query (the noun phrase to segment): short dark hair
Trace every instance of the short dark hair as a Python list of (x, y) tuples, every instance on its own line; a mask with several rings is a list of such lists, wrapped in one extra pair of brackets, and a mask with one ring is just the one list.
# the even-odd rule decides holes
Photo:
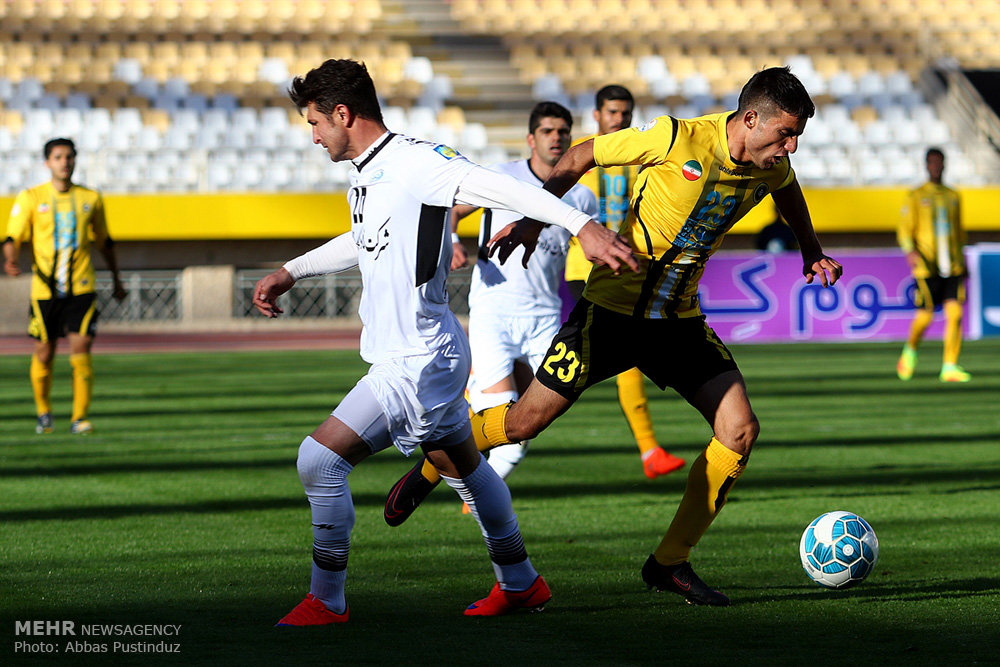
[(815, 106), (801, 81), (786, 66), (763, 69), (755, 74), (745, 85), (740, 94), (738, 104), (738, 113), (753, 109), (765, 116), (770, 116), (778, 109), (798, 118), (811, 118), (815, 113)]
[(573, 120), (571, 112), (565, 107), (558, 103), (550, 101), (545, 101), (539, 103), (533, 108), (529, 118), (529, 134), (533, 134), (535, 130), (540, 126), (541, 119), (549, 117), (559, 118), (567, 122), (570, 128), (572, 128)]
[(595, 109), (600, 110), (606, 101), (618, 100), (627, 101), (633, 108), (635, 104), (633, 96), (629, 90), (623, 86), (615, 84), (611, 84), (603, 87), (597, 91), (595, 98)]
[(929, 159), (933, 155), (937, 155), (943, 160), (945, 157), (943, 150), (937, 147), (930, 147), (927, 151), (925, 157), (925, 161)]
[(289, 97), (300, 111), (311, 103), (315, 104), (317, 111), (329, 117), (337, 106), (343, 104), (359, 117), (383, 123), (382, 115), (374, 84), (364, 64), (353, 60), (343, 59), (329, 59), (318, 67), (311, 70), (304, 76), (298, 76), (294, 78), (288, 90)]
[(67, 138), (53, 138), (44, 145), (43, 151), (44, 159), (48, 160), (53, 150), (58, 146), (65, 146), (69, 147), (73, 155), (76, 156), (77, 152), (73, 141)]

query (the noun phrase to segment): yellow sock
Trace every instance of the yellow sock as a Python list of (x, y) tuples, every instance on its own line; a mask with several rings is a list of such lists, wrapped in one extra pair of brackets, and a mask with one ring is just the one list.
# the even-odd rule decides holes
[(912, 349), (916, 350), (920, 343), (927, 328), (930, 324), (933, 318), (933, 310), (919, 309), (916, 313), (911, 325), (911, 329), (907, 343)]
[(617, 385), (620, 404), (634, 436), (641, 454), (645, 454), (658, 446), (654, 433), (648, 406), (648, 401), (644, 386), (644, 377), (637, 367), (617, 375)]
[(746, 463), (739, 454), (729, 449), (713, 438), (704, 452), (695, 460), (690, 469), (685, 492), (677, 511), (663, 539), (654, 552), (655, 559), (662, 565), (672, 565), (689, 560), (691, 548), (695, 546), (725, 504), (729, 490), (746, 468)]
[(962, 344), (962, 326), (963, 308), (961, 304), (956, 301), (949, 300), (945, 303), (944, 307), (946, 318), (946, 328), (944, 340), (944, 345), (943, 362), (946, 364), (957, 364)]
[[(481, 452), (485, 452), (496, 446), (510, 442), (506, 437), (504, 429), (504, 421), (507, 413), (513, 404), (512, 402), (486, 409), (478, 413), (471, 414), (472, 429), (477, 448)], [(424, 478), (432, 482), (437, 482), (440, 478), (440, 474), (430, 461), (425, 458), (422, 466), (421, 473)]]
[(36, 405), (37, 416), (51, 412), (50, 393), (52, 381), (52, 367), (51, 362), (47, 365), (42, 363), (37, 356), (32, 355), (29, 375)]
[(72, 374), (73, 380), (73, 402), (72, 421), (85, 419), (88, 413), (92, 395), (93, 377), (91, 354), (87, 353), (70, 354), (69, 359), (73, 370)]

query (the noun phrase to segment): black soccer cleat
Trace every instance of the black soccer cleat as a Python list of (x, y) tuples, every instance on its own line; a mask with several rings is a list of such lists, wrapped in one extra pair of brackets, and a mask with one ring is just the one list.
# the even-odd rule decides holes
[(404, 523), (429, 494), (440, 482), (440, 477), (437, 481), (431, 482), (420, 473), (425, 459), (421, 458), (414, 467), (394, 484), (387, 497), (384, 508), (384, 520), (390, 526), (395, 527)]
[(674, 592), (684, 597), (689, 604), (717, 606), (728, 606), (732, 603), (727, 596), (711, 589), (695, 574), (689, 562), (685, 562), (670, 566), (660, 565), (651, 554), (641, 569), (642, 579), (647, 585), (649, 589)]

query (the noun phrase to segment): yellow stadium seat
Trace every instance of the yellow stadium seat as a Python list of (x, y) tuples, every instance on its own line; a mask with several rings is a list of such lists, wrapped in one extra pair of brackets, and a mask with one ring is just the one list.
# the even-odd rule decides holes
[(128, 42), (122, 49), (122, 56), (135, 59), (144, 66), (151, 61), (151, 49), (149, 44), (145, 42)]
[(460, 107), (454, 106), (446, 106), (437, 114), (437, 122), (441, 125), (446, 125), (459, 132), (465, 127), (466, 121), (464, 112)]
[(14, 134), (18, 134), (22, 131), (24, 124), (23, 115), (18, 110), (7, 110), (3, 111), (0, 111), (0, 125), (6, 128)]
[(171, 63), (175, 63), (179, 62), (181, 58), (179, 44), (175, 42), (169, 41), (167, 42), (157, 42), (152, 45), (151, 52), (151, 58), (158, 61), (165, 61)]
[(150, 107), (150, 102), (146, 97), (138, 95), (126, 95), (120, 102), (118, 106), (122, 108), (147, 109)]
[(170, 117), (167, 111), (160, 109), (143, 109), (141, 113), (142, 122), (144, 126), (151, 126), (162, 132), (167, 130), (170, 125)]

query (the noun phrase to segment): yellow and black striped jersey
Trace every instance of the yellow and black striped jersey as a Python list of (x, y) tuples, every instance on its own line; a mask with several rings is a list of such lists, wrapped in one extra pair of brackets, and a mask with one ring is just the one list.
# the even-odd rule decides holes
[[(590, 170), (581, 177), (579, 183), (588, 187), (597, 198), (599, 207), (599, 217), (597, 221), (615, 231), (619, 231), (626, 221), (632, 188), (639, 169), (634, 165), (606, 166), (599, 166)], [(564, 276), (567, 281), (585, 281), (594, 265), (587, 259), (576, 237), (571, 237)], [(590, 140), (597, 135), (591, 135), (574, 142), (574, 145)]]
[(796, 177), (787, 158), (778, 160), (772, 168), (762, 170), (749, 163), (737, 163), (731, 157), (725, 125), (734, 111), (689, 119), (677, 119), (666, 115), (637, 128), (631, 128), (594, 138), (594, 153), (597, 165), (640, 165), (625, 225), (620, 232), (633, 248), (641, 267), (637, 274), (626, 270), (616, 277), (608, 267), (594, 266), (583, 295), (589, 300), (613, 311), (645, 318), (691, 317), (701, 315), (697, 293), (705, 262), (720, 245), (726, 232), (769, 193), (793, 183)]
[(926, 278), (936, 275), (947, 277), (964, 275), (966, 271), (963, 250), (967, 238), (961, 223), (959, 195), (955, 190), (940, 184), (929, 182), (909, 192), (903, 209), (900, 224), (897, 231), (897, 240), (905, 253), (915, 249), (924, 261), (912, 270), (915, 278)]
[(66, 193), (56, 191), (51, 181), (19, 192), (12, 207), (6, 234), (17, 246), (30, 241), (33, 249), (33, 277), (31, 291), (32, 300), (42, 300), (95, 292), (95, 272), (91, 257), (91, 243), (106, 244), (108, 236), (102, 199), (98, 191), (73, 184)]

